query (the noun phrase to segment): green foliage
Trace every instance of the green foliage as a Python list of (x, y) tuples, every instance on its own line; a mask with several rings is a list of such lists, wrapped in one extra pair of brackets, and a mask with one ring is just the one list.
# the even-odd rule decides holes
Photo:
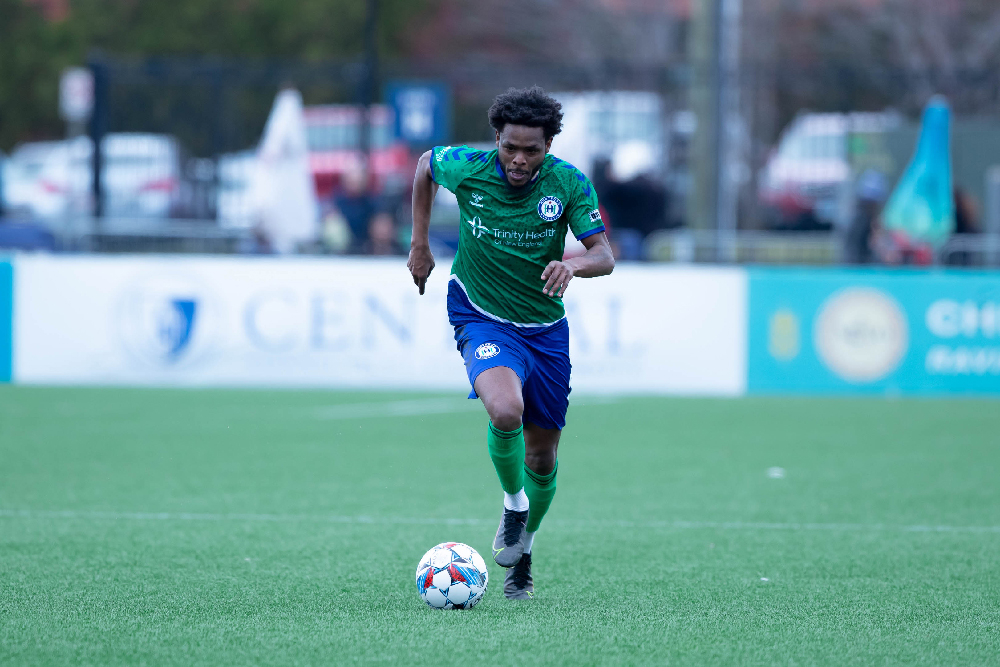
[[(169, 2), (145, 2), (134, 0), (77, 0), (71, 3), (70, 18), (60, 22), (47, 22), (36, 8), (21, 0), (0, 0), (0, 148), (8, 150), (19, 141), (41, 136), (59, 136), (64, 128), (58, 117), (58, 77), (64, 67), (84, 64), (90, 50), (137, 57), (165, 55), (242, 57), (317, 60), (358, 57), (362, 54), (365, 1), (355, 0), (177, 0)], [(381, 55), (391, 58), (406, 54), (407, 30), (414, 18), (427, 12), (433, 0), (380, 0), (378, 30)]]
[(0, 149), (8, 150), (17, 141), (37, 136), (57, 136), (64, 130), (58, 115), (58, 79), (61, 69), (78, 61), (71, 55), (80, 49), (74, 48), (72, 37), (59, 25), (48, 24), (37, 10), (20, 0), (0, 0)]

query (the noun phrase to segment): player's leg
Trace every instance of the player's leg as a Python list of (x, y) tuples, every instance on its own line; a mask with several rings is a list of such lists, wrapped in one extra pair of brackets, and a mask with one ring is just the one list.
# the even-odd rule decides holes
[(456, 339), (462, 352), (473, 391), (469, 398), (481, 398), (490, 418), (487, 437), (488, 450), (504, 492), (504, 509), (493, 547), (495, 562), (504, 567), (510, 567), (518, 562), (522, 554), (529, 503), (523, 488), (524, 480), (523, 464), (525, 449), (521, 417), (523, 409), (522, 389), (523, 381), (531, 372), (531, 357), (517, 334), (511, 331), (509, 326), (488, 322), (472, 322), (456, 327)]
[(521, 561), (507, 572), (504, 585), (505, 596), (511, 599), (533, 599), (534, 588), (531, 570), (534, 537), (555, 496), (558, 465), (558, 446), (568, 406), (570, 367), (568, 355), (568, 328), (560, 327), (545, 335), (533, 337), (528, 341), (533, 363), (532, 372), (526, 381), (522, 392), (525, 406), (523, 416), (526, 450), (524, 465), (526, 495), (529, 499), (530, 510), (526, 528), (526, 544)]
[(525, 444), (521, 416), (523, 411), (522, 384), (519, 376), (510, 367), (498, 366), (483, 371), (475, 378), (474, 389), (486, 408), (490, 418), (487, 441), (489, 453), (504, 492), (504, 507), (500, 523), (492, 546), (494, 559), (499, 565), (510, 568), (520, 560), (524, 550), (529, 503), (524, 487), (524, 468)]
[(557, 451), (562, 430), (555, 428), (545, 428), (529, 422), (524, 424), (525, 443), (526, 447), (524, 463), (525, 489), (530, 505), (530, 513), (526, 528), (529, 534), (526, 552), (530, 553), (530, 549), (534, 536), (550, 506), (556, 490), (556, 475), (558, 467)]
[(526, 452), (524, 464), (525, 482), (525, 491), (530, 503), (529, 515), (526, 525), (526, 535), (524, 552), (519, 562), (506, 573), (504, 585), (504, 595), (510, 599), (532, 600), (534, 593), (534, 587), (531, 567), (532, 563), (532, 550), (535, 534), (554, 497), (556, 489), (557, 453), (558, 444), (561, 433), (560, 429), (545, 429), (527, 421), (524, 425)]
[(479, 374), (474, 383), (474, 390), (483, 403), (490, 418), (488, 441), (489, 452), (503, 489), (506, 495), (505, 506), (520, 511), (527, 509), (528, 502), (523, 492), (524, 481), (523, 464), (525, 453), (525, 444), (521, 420), (523, 411), (522, 384), (517, 374), (509, 367), (499, 366), (485, 370)]

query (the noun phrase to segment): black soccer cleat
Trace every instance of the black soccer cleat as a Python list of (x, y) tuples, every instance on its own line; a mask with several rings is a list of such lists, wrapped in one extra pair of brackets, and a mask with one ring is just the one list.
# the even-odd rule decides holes
[(531, 571), (531, 553), (524, 553), (518, 563), (513, 567), (507, 570), (503, 590), (505, 597), (512, 600), (532, 600), (534, 594), (533, 581)]
[(496, 563), (502, 567), (509, 568), (517, 564), (521, 558), (524, 551), (526, 535), (526, 521), (528, 517), (528, 511), (515, 511), (504, 508), (501, 520), (493, 545), (493, 556)]

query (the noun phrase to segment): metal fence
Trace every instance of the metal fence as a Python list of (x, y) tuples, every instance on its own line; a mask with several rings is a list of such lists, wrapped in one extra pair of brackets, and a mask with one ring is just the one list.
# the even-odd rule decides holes
[[(894, 112), (799, 114), (786, 122), (754, 84), (771, 76), (780, 90), (784, 78), (748, 67), (739, 82), (743, 113), (726, 131), (734, 146), (723, 174), (737, 185), (737, 229), (721, 234), (689, 204), (695, 185), (695, 136), (700, 122), (690, 105), (693, 71), (688, 66), (609, 63), (582, 67), (550, 65), (501, 66), (487, 62), (458, 62), (440, 66), (417, 63), (383, 63), (380, 81), (434, 81), (451, 91), (452, 142), (492, 142), (485, 112), (496, 93), (508, 87), (538, 84), (560, 97), (566, 112), (566, 129), (553, 149), (588, 174), (603, 197), (626, 258), (650, 261), (717, 261), (721, 256), (737, 262), (831, 264), (845, 261), (844, 245), (857, 210), (859, 176), (872, 168), (883, 173), (887, 190), (909, 160), (918, 130), (916, 119)], [(95, 107), (87, 136), (23, 146), (11, 156), (4, 171), (4, 193), (11, 194), (6, 230), (40, 221), (51, 238), (39, 246), (72, 251), (241, 253), (269, 251), (256, 226), (250, 173), (276, 91), (289, 84), (301, 91), (305, 105), (338, 105), (358, 110), (372, 73), (362, 62), (303, 63), (172, 59), (130, 60), (98, 55), (90, 63), (95, 85)], [(338, 176), (318, 178), (322, 224), (318, 241), (299, 246), (301, 252), (368, 252), (370, 245), (338, 242), (333, 194), (343, 189), (342, 177), (367, 138), (378, 175), (368, 208), (390, 215), (394, 252), (406, 247), (409, 219), (407, 187), (416, 157), (428, 145), (398, 145), (386, 131), (393, 123), (372, 114), (367, 134), (355, 126), (341, 145), (344, 155), (327, 155), (323, 161)], [(975, 229), (986, 233), (957, 236), (940, 251), (938, 263), (971, 266), (998, 266), (997, 237), (1000, 232), (1000, 135), (1000, 118), (964, 115), (957, 117), (954, 134), (955, 180), (973, 203)], [(453, 250), (458, 218), (438, 217), (433, 229), (441, 249)], [(636, 194), (658, 210), (639, 214), (613, 204)]]

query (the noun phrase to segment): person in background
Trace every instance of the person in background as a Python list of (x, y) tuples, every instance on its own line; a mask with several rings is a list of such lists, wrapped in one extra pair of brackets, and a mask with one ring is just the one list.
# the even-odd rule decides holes
[(886, 177), (880, 172), (871, 169), (864, 172), (858, 180), (856, 210), (845, 240), (844, 254), (846, 263), (858, 265), (868, 264), (873, 261), (872, 242), (872, 233), (888, 192)]
[(380, 211), (371, 218), (368, 228), (368, 237), (363, 246), (364, 254), (381, 256), (400, 255), (404, 254), (404, 250), (399, 242), (396, 223), (392, 214), (387, 211)]
[(603, 201), (615, 231), (615, 239), (620, 259), (631, 260), (642, 259), (642, 243), (649, 234), (657, 230), (667, 228), (668, 192), (655, 177), (655, 158), (650, 147), (642, 142), (628, 142), (617, 147), (610, 162), (606, 161), (596, 166), (602, 167), (599, 179), (601, 186), (595, 186), (599, 197), (604, 197)]
[[(980, 234), (981, 230), (978, 207), (971, 195), (959, 186), (954, 186), (955, 215), (955, 228), (954, 233), (959, 235)], [(969, 266), (974, 264), (974, 253), (966, 251), (958, 251), (945, 258), (948, 264), (960, 266)]]
[(357, 252), (363, 249), (368, 239), (369, 223), (375, 213), (376, 207), (375, 199), (369, 192), (367, 171), (363, 168), (356, 167), (349, 170), (344, 174), (340, 189), (333, 197), (332, 201), (333, 207), (346, 222), (351, 234), (350, 250)]

